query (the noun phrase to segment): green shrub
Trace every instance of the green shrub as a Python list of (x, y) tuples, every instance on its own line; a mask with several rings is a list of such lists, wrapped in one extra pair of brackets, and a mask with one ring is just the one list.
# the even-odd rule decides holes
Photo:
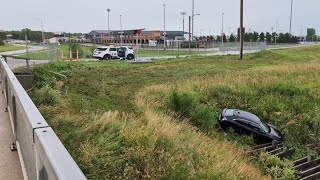
[[(189, 48), (189, 42), (185, 42), (181, 43), (180, 47), (183, 48)], [(190, 48), (197, 48), (198, 46), (197, 42), (191, 42), (190, 44)]]
[(5, 44), (1, 38), (0, 41), (0, 46), (4, 46)]
[(35, 104), (39, 106), (42, 105), (52, 106), (58, 103), (60, 97), (60, 93), (59, 91), (52, 88), (48, 85), (45, 86), (39, 89), (36, 89), (32, 94), (33, 100)]
[(267, 173), (271, 174), (274, 179), (279, 180), (294, 180), (296, 179), (295, 170), (291, 161), (287, 160), (281, 160), (279, 157), (275, 156), (272, 155), (272, 156), (264, 154), (265, 155), (261, 155), (262, 157), (262, 164), (264, 169)]
[(78, 55), (79, 57), (83, 57), (84, 53), (84, 51), (80, 44), (76, 43), (71, 43), (73, 42), (69, 43), (69, 51), (73, 52), (72, 53), (72, 57), (75, 58), (77, 57), (77, 52), (78, 50)]

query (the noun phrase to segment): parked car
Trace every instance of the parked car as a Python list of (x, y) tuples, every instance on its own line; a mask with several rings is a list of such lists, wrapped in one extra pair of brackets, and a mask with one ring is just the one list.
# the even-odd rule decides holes
[(100, 47), (94, 50), (93, 55), (94, 58), (101, 60), (119, 59), (125, 60), (125, 59), (129, 60), (133, 60), (135, 58), (135, 54), (133, 49), (128, 47), (122, 46), (124, 47), (117, 47), (103, 46), (105, 47)]
[(254, 114), (245, 111), (234, 109), (224, 109), (220, 115), (219, 118), (218, 123), (222, 129), (226, 131), (231, 128), (234, 129), (235, 132), (239, 134), (248, 135), (253, 135), (254, 138), (256, 142), (260, 144), (275, 141), (281, 142), (283, 139), (283, 137), (280, 131), (278, 130), (273, 126), (264, 122)]

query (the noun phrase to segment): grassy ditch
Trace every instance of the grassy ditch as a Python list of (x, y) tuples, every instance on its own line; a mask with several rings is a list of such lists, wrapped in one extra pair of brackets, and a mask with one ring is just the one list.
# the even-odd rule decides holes
[[(319, 77), (320, 47), (316, 46), (289, 50), (269, 51), (247, 56), (245, 61), (239, 61), (236, 56), (178, 58), (173, 60), (163, 60), (147, 65), (132, 65), (122, 62), (90, 62), (68, 63), (58, 62), (37, 66), (34, 70), (36, 82), (32, 97), (47, 120), (57, 133), (89, 179), (95, 179), (222, 179), (269, 179), (264, 173), (279, 174), (279, 170), (263, 171), (244, 154), (243, 147), (251, 143), (250, 138), (240, 138), (231, 135), (226, 137), (216, 132), (212, 126), (216, 121), (218, 113), (225, 107), (249, 110), (257, 114), (265, 120), (283, 128), (288, 143), (298, 149), (295, 156), (299, 157), (309, 153), (318, 154), (317, 150), (303, 146), (307, 144), (318, 143), (310, 135), (317, 134), (317, 122), (320, 121), (317, 112), (319, 94), (317, 78)], [(56, 72), (67, 76), (67, 80), (61, 79), (51, 72)], [(275, 159), (264, 161), (268, 164), (279, 164)], [(68, 95), (64, 95), (65, 87), (68, 87)], [(296, 138), (301, 132), (306, 134)], [(285, 172), (290, 175), (290, 167)]]

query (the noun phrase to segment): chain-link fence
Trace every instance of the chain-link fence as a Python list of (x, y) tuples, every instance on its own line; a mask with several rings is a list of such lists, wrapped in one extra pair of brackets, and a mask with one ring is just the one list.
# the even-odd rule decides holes
[(59, 58), (59, 45), (57, 44), (48, 44), (46, 45), (45, 46), (46, 50), (44, 51), (47, 51), (47, 56), (48, 56), (47, 60), (59, 60), (60, 56)]
[[(244, 51), (255, 52), (265, 50), (267, 49), (267, 43), (265, 42), (244, 42)], [(219, 49), (219, 51), (224, 52), (240, 51), (240, 43), (238, 42), (231, 42), (233, 43), (227, 42), (229, 43), (221, 43)]]

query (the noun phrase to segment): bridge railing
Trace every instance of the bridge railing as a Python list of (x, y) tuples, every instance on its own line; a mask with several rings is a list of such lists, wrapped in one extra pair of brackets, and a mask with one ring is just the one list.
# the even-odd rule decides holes
[(20, 161), (22, 165), (25, 178), (32, 180), (61, 179), (69, 180), (70, 179), (74, 179), (81, 180), (86, 178), (78, 166), (52, 129), (45, 120), (37, 108), (19, 82), (3, 58), (0, 57), (0, 68), (3, 91), (5, 95), (12, 128), (17, 149), (20, 157)]

